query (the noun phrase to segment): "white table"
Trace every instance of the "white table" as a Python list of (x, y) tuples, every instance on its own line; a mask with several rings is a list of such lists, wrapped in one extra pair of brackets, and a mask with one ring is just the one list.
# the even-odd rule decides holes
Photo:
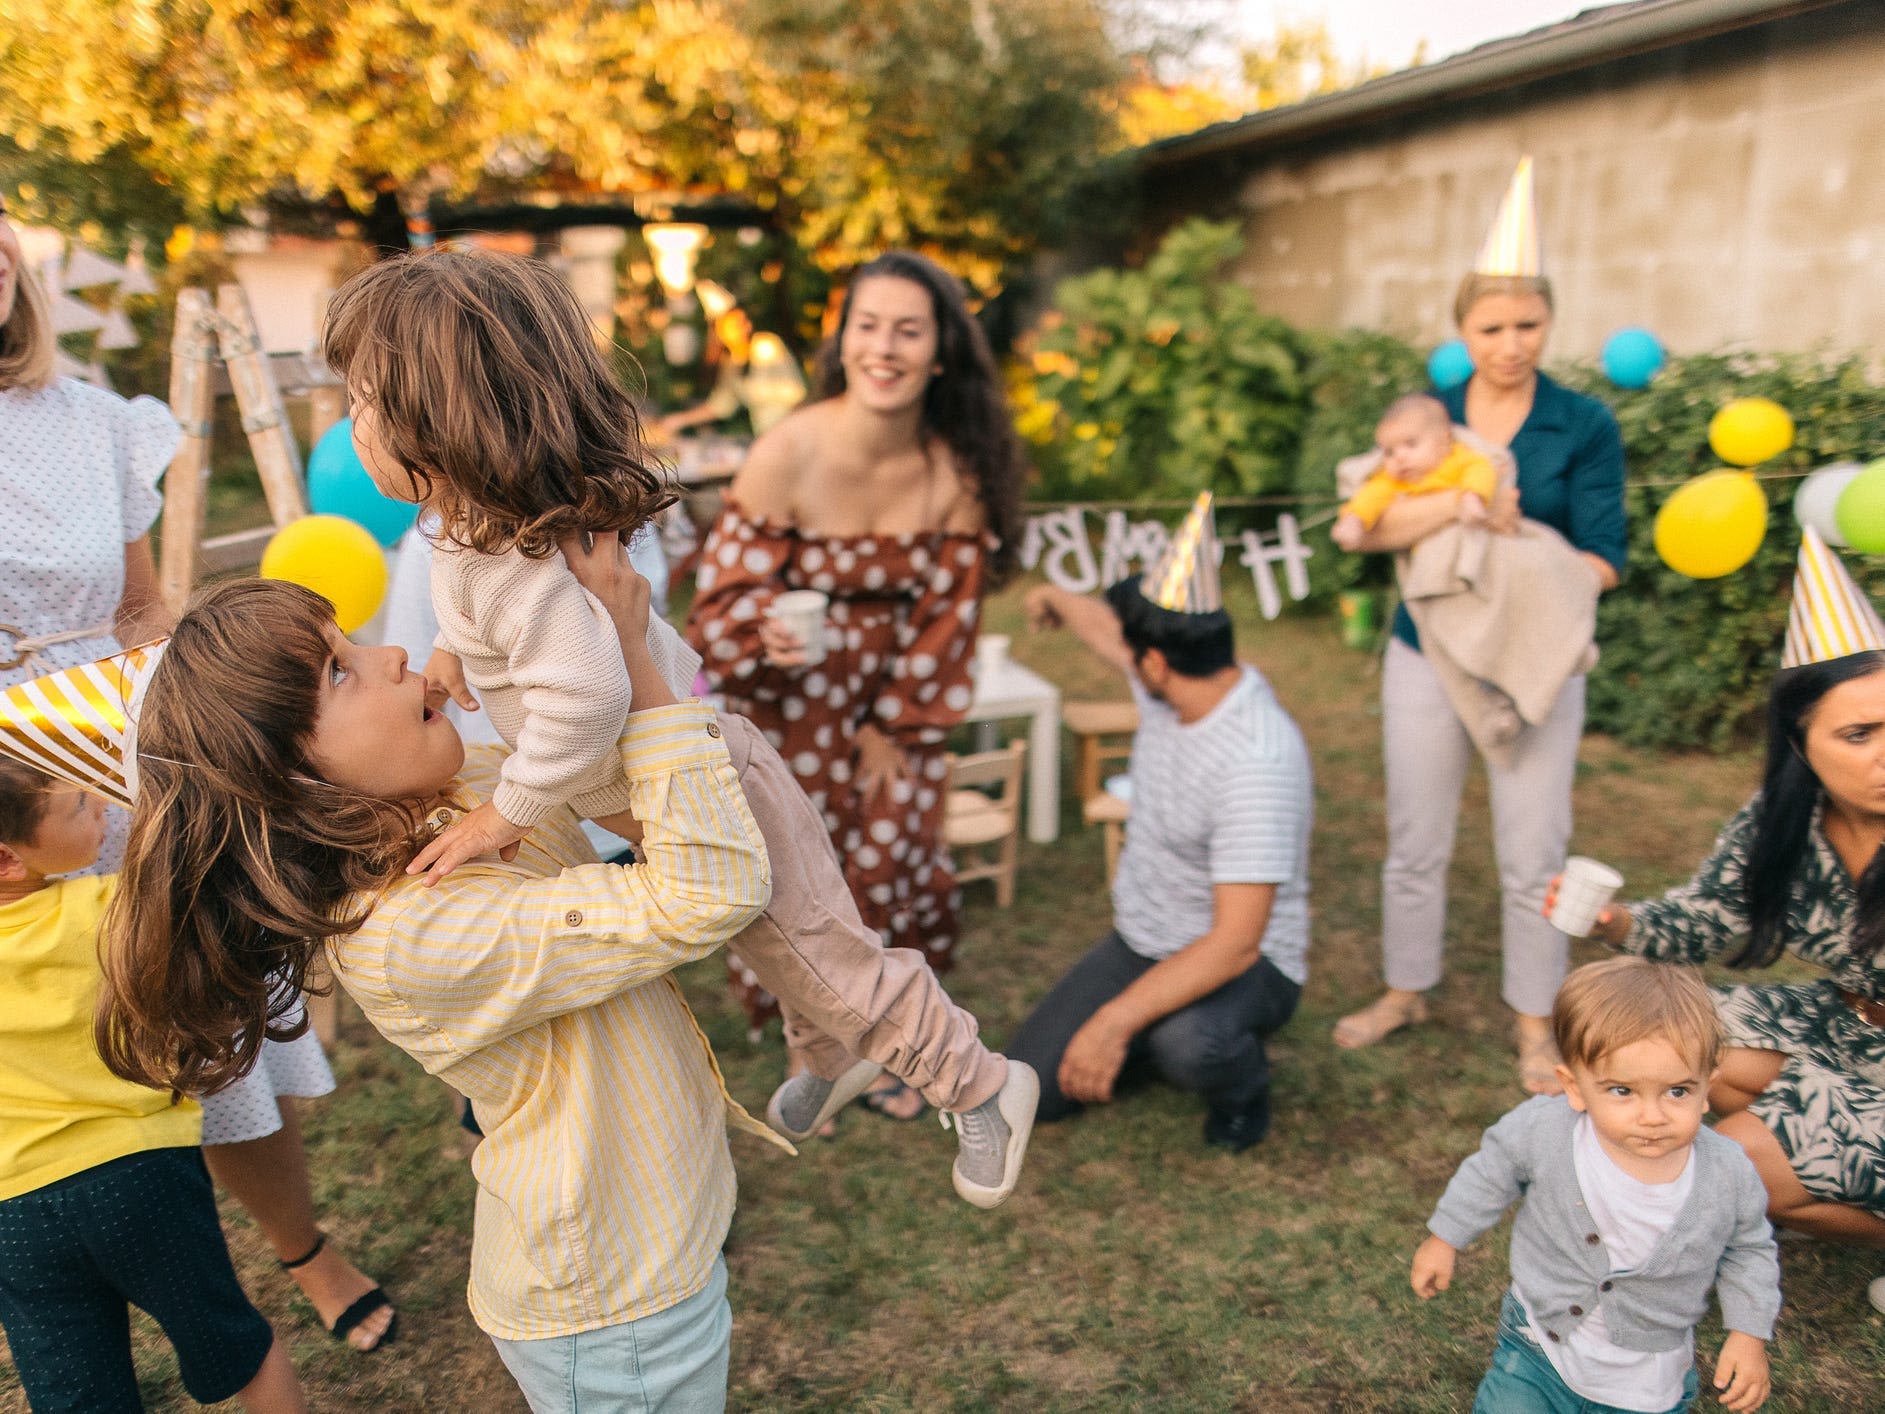
[(1047, 679), (1006, 657), (990, 671), (979, 660), (974, 664), (975, 692), (964, 721), (977, 724), (979, 749), (995, 749), (995, 723), (1002, 719), (1028, 717), (1030, 721), (1028, 740), (1027, 835), (1032, 842), (1047, 843), (1057, 839), (1059, 818), (1059, 763), (1060, 693)]

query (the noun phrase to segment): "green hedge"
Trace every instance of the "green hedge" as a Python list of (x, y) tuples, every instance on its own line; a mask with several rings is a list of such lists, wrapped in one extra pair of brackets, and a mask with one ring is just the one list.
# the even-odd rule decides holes
[[(1626, 492), (1631, 544), (1624, 580), (1602, 603), (1599, 616), (1600, 666), (1590, 679), (1590, 724), (1639, 745), (1720, 748), (1758, 732), (1768, 683), (1777, 665), (1800, 534), (1790, 508), (1796, 480), (1763, 481), (1770, 505), (1768, 536), (1753, 562), (1715, 582), (1690, 580), (1665, 567), (1653, 548), (1654, 516), (1678, 483), (1719, 466), (1707, 445), (1707, 423), (1722, 404), (1737, 396), (1768, 396), (1793, 413), (1798, 430), (1793, 448), (1758, 471), (1803, 473), (1838, 460), (1866, 460), (1885, 450), (1885, 387), (1872, 380), (1859, 358), (1738, 355), (1674, 359), (1645, 391), (1620, 391), (1589, 367), (1561, 370), (1563, 381), (1606, 401), (1616, 413), (1624, 438), (1630, 485)], [(1847, 564), (1875, 599), (1885, 590), (1882, 562), (1847, 555)]]
[[(1395, 395), (1427, 386), (1423, 355), (1392, 336), (1359, 331), (1330, 335), (1299, 332), (1257, 313), (1247, 292), (1217, 274), (1241, 247), (1234, 227), (1194, 221), (1177, 229), (1141, 271), (1103, 271), (1065, 283), (1040, 333), (1024, 343), (1011, 380), (1021, 426), (1035, 447), (1040, 500), (1182, 499), (1207, 486), (1224, 495), (1295, 494), (1313, 511), (1334, 501), (1334, 467), (1343, 456), (1369, 447), (1378, 414)], [(1798, 425), (1795, 446), (1759, 472), (1792, 472), (1885, 454), (1885, 389), (1858, 358), (1744, 354), (1673, 359), (1646, 390), (1620, 391), (1591, 366), (1554, 367), (1554, 377), (1611, 405), (1623, 431), (1628, 469), (1629, 559), (1623, 582), (1599, 610), (1602, 659), (1590, 682), (1589, 725), (1641, 746), (1720, 749), (1758, 731), (1767, 685), (1778, 662), (1799, 531), (1789, 508), (1797, 480), (1763, 481), (1771, 506), (1767, 540), (1749, 566), (1718, 581), (1691, 581), (1664, 567), (1653, 547), (1654, 515), (1679, 484), (1719, 465), (1707, 445), (1707, 422), (1722, 404), (1737, 396), (1768, 396), (1790, 411)], [(1391, 584), (1388, 558), (1340, 555), (1320, 535), (1310, 577), (1318, 608), (1339, 588)], [(1874, 598), (1885, 596), (1885, 561), (1848, 556), (1847, 563)], [(1260, 524), (1275, 520), (1273, 511), (1230, 519)]]

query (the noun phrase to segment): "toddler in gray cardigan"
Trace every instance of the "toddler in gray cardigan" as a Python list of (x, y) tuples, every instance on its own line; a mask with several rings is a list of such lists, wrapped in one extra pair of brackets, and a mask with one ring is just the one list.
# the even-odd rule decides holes
[(1716, 1287), (1728, 1333), (1716, 1363), (1714, 1383), (1723, 1407), (1745, 1413), (1764, 1404), (1770, 1386), (1766, 1348), (1780, 1304), (1778, 1263), (1761, 1179), (1739, 1145), (1701, 1126), (1723, 1039), (1710, 994), (1694, 970), (1619, 957), (1575, 970), (1559, 992), (1552, 1015), (1565, 1094), (1531, 1099), (1494, 1124), (1448, 1185), (1412, 1263), (1412, 1287), (1425, 1300), (1450, 1285), (1458, 1251), (1495, 1224), (1515, 1200), (1523, 1200), (1511, 1236), (1512, 1285), (1502, 1305), (1497, 1348), (1473, 1406), (1475, 1414), (1617, 1409), (1656, 1414), (1690, 1409), (1697, 1390), (1692, 1333)]

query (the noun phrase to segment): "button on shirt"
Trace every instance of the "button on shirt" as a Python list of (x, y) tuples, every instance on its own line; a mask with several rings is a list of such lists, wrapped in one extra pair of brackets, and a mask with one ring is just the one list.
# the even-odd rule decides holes
[[(1624, 1171), (1605, 1150), (1588, 1114), (1577, 1121), (1573, 1139), (1573, 1164), (1587, 1209), (1604, 1245), (1612, 1272), (1626, 1275), (1646, 1263), (1660, 1241), (1673, 1228), (1692, 1188), (1695, 1166), (1693, 1152), (1677, 1179), (1659, 1184), (1644, 1183)], [(1544, 1342), (1544, 1352), (1568, 1387), (1585, 1399), (1616, 1408), (1649, 1414), (1674, 1408), (1681, 1399), (1685, 1378), (1693, 1362), (1693, 1336), (1676, 1350), (1640, 1352), (1621, 1348), (1611, 1341), (1601, 1307), (1590, 1311), (1573, 1304), (1568, 1313), (1585, 1318), (1565, 1340)], [(1521, 1292), (1513, 1290), (1535, 1332), (1540, 1330)], [(1606, 1278), (1599, 1291), (1612, 1290), (1612, 1282)]]
[(1306, 981), (1309, 920), (1308, 860), (1314, 800), (1308, 756), (1300, 733), (1259, 671), (1246, 665), (1236, 686), (1206, 717), (1190, 724), (1133, 682), (1142, 722), (1133, 740), (1131, 816), (1113, 890), (1115, 928), (1133, 952), (1156, 961), (1195, 943), (1213, 925), (1216, 884), (1274, 884), (1277, 890), (1262, 943), (1262, 955), (1299, 986)]
[[(709, 954), (761, 912), (771, 895), (767, 853), (708, 707), (690, 702), (632, 714), (618, 748), (636, 816), (645, 822), (644, 865), (600, 865), (566, 806), (550, 811), (507, 865), (490, 856), (461, 866), (432, 889), (403, 876), (376, 899), (361, 929), (329, 944), (337, 976), (383, 1035), (472, 1099), (487, 1136), (472, 1160), (478, 1185), (469, 1300), (474, 1319), (488, 1334), (517, 1341), (574, 1334), (664, 1311), (705, 1287), (725, 1238), (735, 1199), (727, 1125), (774, 1138), (728, 1097), (716, 1061), (671, 975), (674, 968)], [(502, 749), (474, 746), (458, 779), (468, 795), (487, 796), (499, 779)]]

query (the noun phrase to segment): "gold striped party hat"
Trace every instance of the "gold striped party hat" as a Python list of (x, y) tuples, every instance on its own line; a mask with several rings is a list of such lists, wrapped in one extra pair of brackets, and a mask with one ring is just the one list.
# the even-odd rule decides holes
[(1532, 159), (1526, 155), (1519, 162), (1495, 219), (1487, 233), (1473, 268), (1475, 272), (1483, 275), (1536, 277), (1542, 274), (1539, 236), (1536, 215)]
[(1816, 531), (1808, 526), (1803, 532), (1781, 667), (1785, 669), (1832, 660), (1867, 651), (1885, 650), (1885, 625), (1840, 560)]
[(1202, 614), (1222, 611), (1219, 571), (1220, 550), (1214, 528), (1212, 493), (1201, 492), (1157, 564), (1141, 580), (1141, 592), (1147, 600), (1161, 608), (1182, 613)]
[(25, 682), (0, 692), (0, 752), (42, 772), (70, 782), (129, 809), (137, 791), (135, 727), (144, 692), (169, 640), (159, 640), (103, 659)]

